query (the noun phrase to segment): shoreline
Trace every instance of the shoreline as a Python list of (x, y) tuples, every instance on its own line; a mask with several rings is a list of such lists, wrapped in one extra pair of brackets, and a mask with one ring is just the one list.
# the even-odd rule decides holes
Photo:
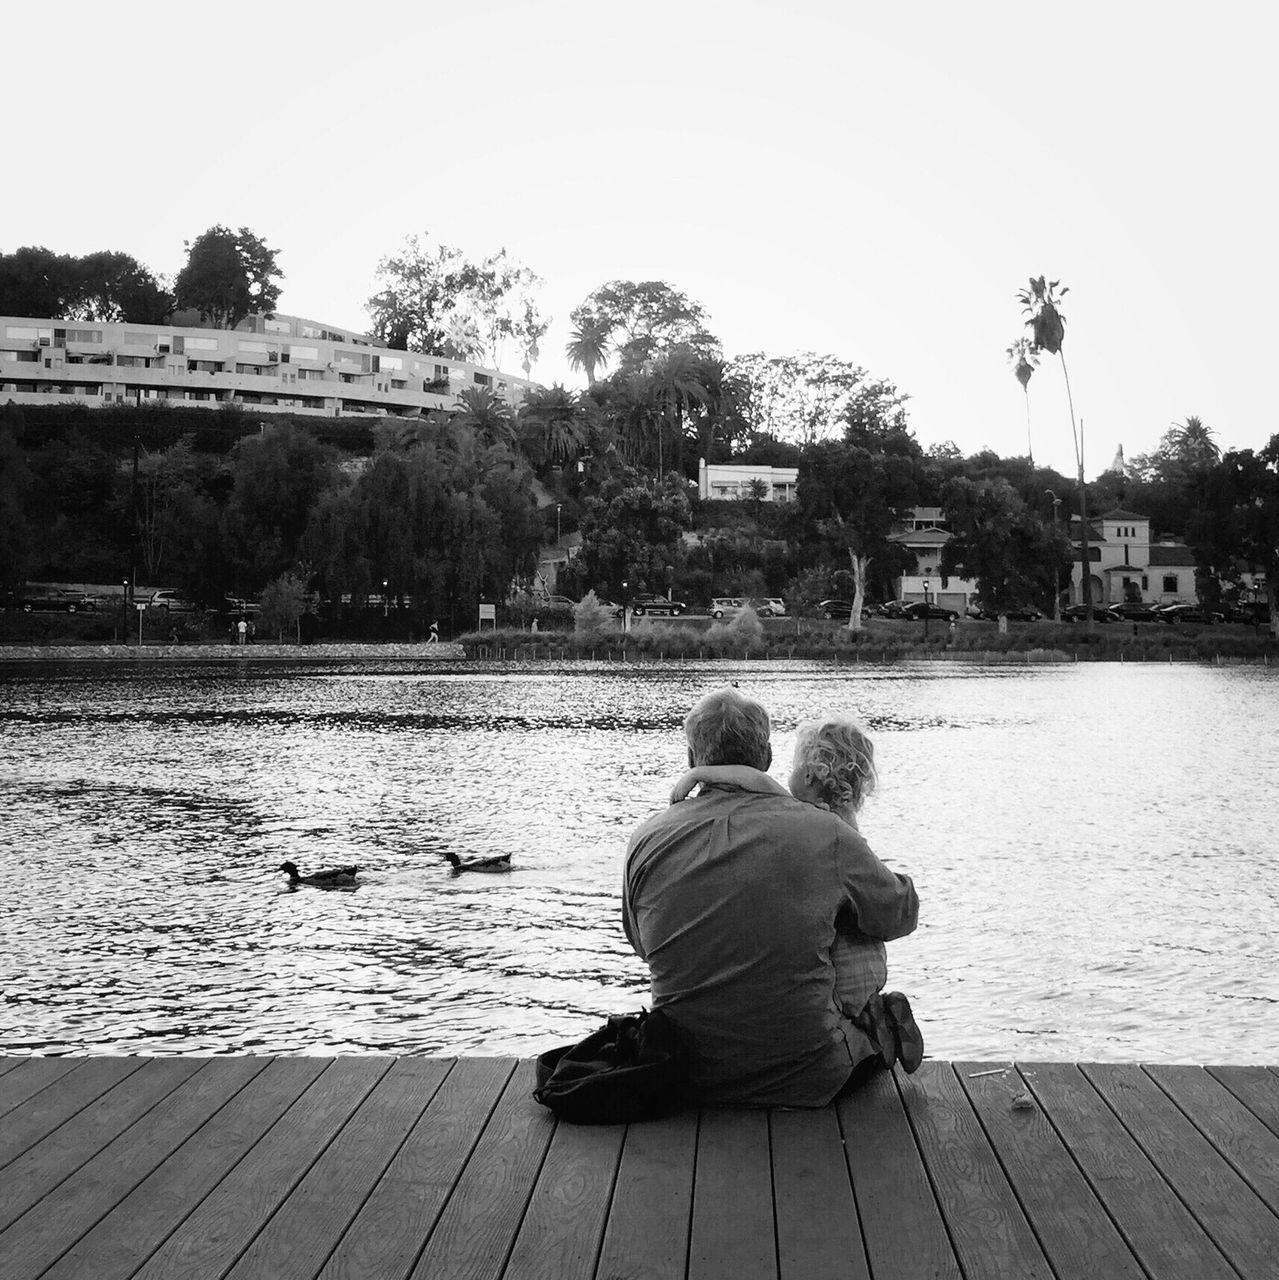
[(248, 661), (339, 662), (364, 660), (459, 661), (467, 657), (461, 644), (416, 642), (391, 644), (341, 643), (308, 645), (234, 644), (161, 645), (0, 645), (0, 663), (48, 662), (150, 662), (154, 661), (219, 662)]

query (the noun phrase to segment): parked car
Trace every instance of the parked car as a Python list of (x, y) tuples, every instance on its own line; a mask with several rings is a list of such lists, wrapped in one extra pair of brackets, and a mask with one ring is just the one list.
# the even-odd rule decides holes
[(709, 611), (711, 618), (720, 619), (735, 616), (745, 608), (748, 602), (746, 598), (736, 597), (718, 597), (711, 600)]
[(1160, 620), (1170, 625), (1179, 623), (1213, 624), (1226, 620), (1222, 613), (1210, 610), (1198, 604), (1179, 603), (1160, 607), (1157, 612)]
[(784, 601), (780, 598), (752, 598), (751, 603), (759, 617), (787, 617), (787, 609)]
[(1143, 602), (1128, 601), (1118, 603), (1108, 606), (1118, 619), (1131, 622), (1151, 622), (1160, 620), (1160, 614), (1153, 605)]
[(1270, 619), (1268, 603), (1256, 602), (1243, 602), (1232, 607), (1227, 615), (1227, 620), (1231, 622), (1256, 626), (1268, 626)]
[(34, 611), (74, 613), (82, 609), (91, 610), (96, 607), (96, 601), (92, 604), (86, 603), (93, 597), (86, 597), (84, 593), (51, 586), (29, 585), (25, 587), (8, 591), (4, 593), (3, 607), (30, 613)]
[(958, 621), (959, 613), (955, 609), (945, 606), (941, 606), (932, 602), (915, 601), (908, 604), (903, 608), (899, 616), (905, 620), (918, 621), (928, 619), (936, 619), (950, 621)]
[[(1074, 623), (1086, 620), (1086, 607), (1083, 603), (1063, 607), (1061, 614), (1062, 621), (1069, 623)], [(1113, 623), (1119, 621), (1119, 616), (1106, 606), (1095, 602), (1092, 607), (1094, 621), (1101, 623)]]
[(816, 608), (817, 612), (825, 619), (847, 620), (851, 617), (852, 603), (844, 600), (836, 599), (827, 599), (819, 602)]
[(158, 589), (153, 592), (147, 603), (150, 608), (157, 609), (165, 613), (194, 612), (197, 608), (196, 604), (181, 592), (175, 589)]
[(885, 602), (878, 606), (877, 612), (881, 617), (893, 619), (900, 619), (905, 609), (911, 602), (901, 599), (897, 599)]
[(547, 594), (545, 595), (534, 595), (533, 600), (534, 606), (546, 609), (572, 609), (579, 603), (566, 596), (557, 594)]
[(678, 616), (684, 613), (688, 607), (685, 602), (670, 599), (649, 593), (644, 593), (635, 597), (631, 603), (631, 609), (634, 616), (643, 616), (647, 614), (657, 616)]
[[(1041, 621), (1045, 615), (1034, 605), (1024, 605), (1007, 608), (1001, 612), (1010, 620), (1023, 621)], [(968, 617), (981, 620), (997, 621), (1001, 613), (998, 609), (985, 605), (978, 601), (974, 601), (965, 611)]]

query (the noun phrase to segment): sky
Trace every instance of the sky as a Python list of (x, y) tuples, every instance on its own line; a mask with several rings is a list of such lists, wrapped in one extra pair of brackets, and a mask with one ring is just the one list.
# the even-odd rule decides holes
[(552, 321), (534, 378), (584, 386), (563, 356), (573, 307), (607, 280), (664, 280), (703, 305), (726, 354), (828, 352), (900, 387), (919, 443), (1024, 455), (1073, 477), (1077, 466), (1061, 361), (1047, 356), (1024, 397), (1004, 352), (1025, 331), (1016, 292), (1039, 274), (1066, 285), (1064, 351), (1089, 477), (1107, 468), (1120, 445), (1130, 460), (1191, 414), (1205, 421), (1221, 448), (1261, 448), (1279, 429), (1271, 368), (1279, 293), (1274, 164), (1279, 82), (1272, 66), (1279, 12), (1260, 3), (911, 3), (649, 0), (644, 5), (551, 0), (390, 3), (185, 6), (146, 17), (74, 0), (59, 7), (55, 33), (38, 5), (7, 11), (4, 98), (10, 129), (0, 169), (0, 252), (35, 243), (66, 254), (121, 249), (159, 273), (177, 274), (188, 242), (212, 225), (247, 226), (276, 251), (284, 276), (278, 310), (362, 330), (379, 260), (422, 232), (479, 260), (502, 247), (545, 280), (539, 302)]

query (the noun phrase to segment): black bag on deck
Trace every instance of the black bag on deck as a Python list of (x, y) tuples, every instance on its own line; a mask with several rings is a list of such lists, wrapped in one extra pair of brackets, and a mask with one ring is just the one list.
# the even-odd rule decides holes
[(532, 1096), (562, 1119), (581, 1124), (616, 1124), (659, 1118), (683, 1104), (686, 1079), (685, 1054), (674, 1027), (660, 1011), (642, 1011), (635, 1015), (612, 1015), (604, 1026), (578, 1043), (550, 1050), (538, 1056), (536, 1068), (537, 1085)]

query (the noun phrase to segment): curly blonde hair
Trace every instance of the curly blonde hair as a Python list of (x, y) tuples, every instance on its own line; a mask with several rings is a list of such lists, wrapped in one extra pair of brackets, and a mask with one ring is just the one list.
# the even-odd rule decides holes
[(860, 809), (865, 799), (875, 788), (877, 781), (873, 745), (860, 724), (851, 716), (839, 715), (803, 723), (798, 727), (794, 752), (794, 764), (802, 767), (806, 780), (813, 786), (826, 804), (833, 808), (851, 807), (854, 812)]

